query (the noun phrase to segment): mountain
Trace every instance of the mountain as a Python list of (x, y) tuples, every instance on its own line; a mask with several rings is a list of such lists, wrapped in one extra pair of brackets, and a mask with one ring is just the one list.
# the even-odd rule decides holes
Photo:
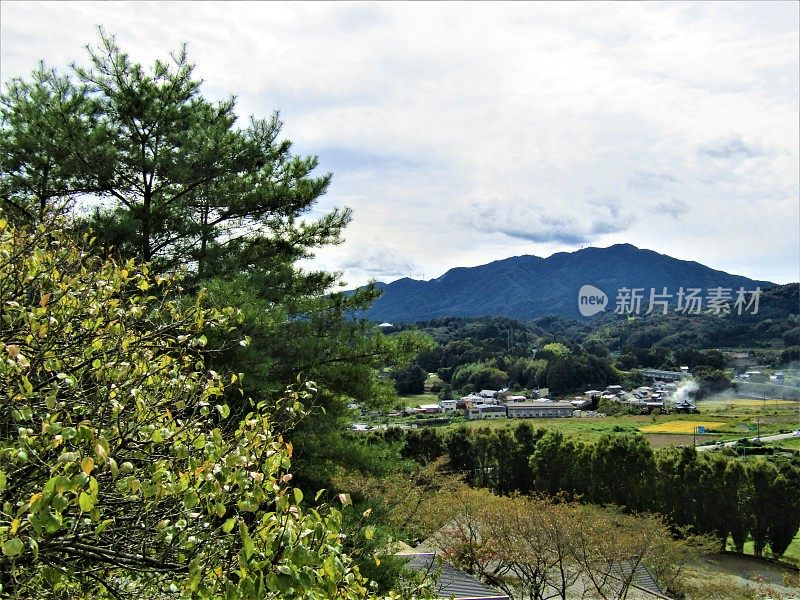
[(765, 281), (758, 281), (712, 269), (696, 262), (681, 260), (627, 244), (619, 244), (604, 248), (588, 248), (569, 253), (563, 252), (544, 258), (528, 255), (513, 257), (474, 267), (453, 268), (439, 278), (427, 281), (405, 278), (389, 283), (376, 283), (384, 293), (363, 316), (376, 321), (403, 322), (421, 321), (443, 316), (472, 316), (495, 315), (524, 320), (550, 314), (581, 319), (578, 307), (578, 291), (585, 283), (604, 291), (608, 297), (607, 311), (614, 311), (617, 290), (624, 288), (645, 288), (643, 306), (648, 302), (651, 287), (659, 294), (665, 286), (668, 294), (676, 294), (679, 288), (701, 288), (704, 296), (707, 289), (719, 287), (750, 290), (770, 288), (775, 284)]

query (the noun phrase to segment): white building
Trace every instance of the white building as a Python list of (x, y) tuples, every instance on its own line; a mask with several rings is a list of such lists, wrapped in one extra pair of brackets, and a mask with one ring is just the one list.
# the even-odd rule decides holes
[(518, 403), (506, 406), (508, 418), (567, 418), (573, 416), (573, 407), (571, 403), (567, 402), (547, 402), (535, 401), (537, 402)]

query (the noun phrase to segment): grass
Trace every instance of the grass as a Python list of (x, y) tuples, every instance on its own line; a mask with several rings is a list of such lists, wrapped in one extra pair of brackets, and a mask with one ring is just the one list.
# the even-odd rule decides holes
[(800, 438), (791, 438), (789, 439), (781, 440), (769, 443), (768, 445), (770, 446), (788, 449), (793, 450), (800, 450)]
[(727, 425), (725, 422), (711, 421), (701, 421), (676, 420), (643, 427), (640, 430), (645, 433), (691, 434), (695, 432), (698, 427), (703, 427), (707, 430), (717, 430), (722, 429)]
[(424, 404), (439, 404), (439, 399), (437, 395), (432, 393), (424, 393), (420, 394), (400, 396), (400, 400), (407, 406), (412, 407), (417, 407)]
[(797, 566), (800, 566), (800, 531), (798, 531), (789, 547), (787, 549), (782, 558), (782, 559), (792, 563)]
[(560, 432), (567, 436), (575, 436), (583, 440), (592, 441), (607, 433), (636, 433), (637, 426), (628, 419), (608, 418), (538, 418), (516, 419), (475, 420), (466, 422), (466, 426), (472, 428), (483, 428), (495, 429), (509, 427), (514, 428), (525, 422), (535, 429), (540, 428)]
[[(781, 558), (781, 561), (800, 567), (800, 531), (798, 531), (791, 543)], [(744, 546), (744, 553), (746, 554), (753, 555), (754, 549), (754, 545), (752, 540), (748, 539)], [(728, 550), (733, 551), (733, 542), (729, 537), (727, 545)], [(765, 550), (765, 556), (770, 557), (769, 546)]]

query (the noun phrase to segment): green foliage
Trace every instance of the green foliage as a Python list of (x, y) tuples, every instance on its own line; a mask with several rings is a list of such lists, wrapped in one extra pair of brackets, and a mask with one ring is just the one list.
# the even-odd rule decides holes
[(424, 392), (424, 385), (427, 378), (427, 372), (415, 363), (406, 369), (400, 370), (394, 373), (393, 377), (395, 381), (395, 388), (399, 394), (420, 394)]
[(536, 342), (536, 337), (530, 329), (517, 321), (498, 317), (481, 317), (473, 319), (455, 318), (440, 318), (413, 326), (433, 337), (438, 346), (421, 353), (417, 362), (429, 372), (437, 372), (448, 383), (455, 368), (468, 363), (475, 363), (497, 358), (501, 356), (518, 358), (530, 356)]
[(649, 511), (663, 514), (677, 531), (690, 530), (698, 534), (713, 536), (722, 549), (730, 535), (740, 553), (749, 534), (755, 539), (758, 553), (768, 546), (776, 557), (784, 552), (800, 527), (800, 516), (794, 508), (800, 503), (800, 463), (780, 457), (743, 460), (720, 453), (698, 453), (692, 448), (667, 448), (653, 451), (642, 435), (604, 434), (594, 443), (583, 442), (546, 429), (534, 430), (525, 422), (515, 428), (462, 428), (441, 432), (431, 429), (407, 432), (402, 455), (426, 464), (446, 457), (448, 470), (464, 477), (465, 482), (476, 488), (487, 488), (499, 494), (528, 493), (559, 494), (593, 504), (616, 504), (634, 512)]
[(473, 391), (479, 391), (483, 389), (499, 389), (506, 386), (509, 378), (507, 373), (490, 364), (482, 363), (468, 363), (457, 368), (452, 377), (452, 385), (457, 389), (463, 389), (467, 388)]
[(56, 202), (86, 191), (104, 199), (90, 220), (102, 243), (123, 257), (135, 256), (161, 271), (188, 264), (201, 277), (238, 271), (263, 257), (302, 258), (306, 248), (337, 241), (339, 232), (349, 219), (349, 211), (334, 210), (316, 221), (297, 222), (298, 217), (326, 190), (331, 176), (311, 177), (317, 158), (291, 156), (291, 143), (279, 139), (281, 124), (276, 114), (268, 119), (252, 119), (247, 127), (237, 128), (233, 98), (215, 104), (204, 99), (184, 47), (165, 60), (157, 60), (149, 70), (134, 62), (117, 45), (114, 38), (101, 30), (97, 47), (88, 46), (89, 67), (75, 67), (71, 76), (40, 68), (29, 81), (13, 79), (3, 97), (3, 147), (11, 157), (3, 200), (18, 206)]
[(633, 353), (625, 353), (619, 355), (616, 359), (615, 363), (618, 368), (624, 370), (628, 370), (633, 369), (639, 366), (638, 360), (637, 356)]
[(800, 518), (797, 508), (800, 497), (800, 469), (785, 461), (772, 462), (759, 458), (746, 463), (745, 470), (748, 489), (746, 509), (751, 513), (751, 526), (750, 531), (754, 544), (754, 552), (756, 556), (762, 556), (768, 543), (774, 555), (780, 556), (790, 545), (800, 525)]
[[(182, 285), (194, 295), (204, 286), (206, 303), (220, 311), (230, 306), (241, 318), (235, 337), (221, 329), (203, 331), (210, 352), (207, 366), (214, 370), (243, 372), (242, 394), (223, 392), (234, 419), (222, 426), (228, 434), (250, 409), (248, 397), (259, 397), (274, 406), (272, 425), (295, 441), (302, 477), (304, 464), (330, 459), (325, 450), (342, 444), (333, 439), (344, 425), (346, 404), (356, 401), (373, 410), (394, 404), (395, 391), (374, 376), (378, 368), (407, 362), (430, 344), (424, 337), (411, 331), (389, 338), (353, 315), (363, 312), (380, 293), (372, 286), (353, 294), (334, 291), (339, 275), (301, 269), (296, 262), (311, 257), (317, 247), (342, 242), (341, 233), (351, 217), (348, 209), (335, 209), (316, 217), (308, 213), (328, 188), (331, 174), (315, 174), (317, 158), (294, 156), (291, 143), (281, 138), (281, 123), (277, 115), (237, 124), (234, 98), (215, 103), (205, 98), (184, 47), (148, 68), (136, 63), (101, 29), (98, 44), (88, 47), (88, 64), (63, 74), (40, 67), (29, 80), (12, 79), (2, 97), (2, 203), (19, 222), (34, 223), (69, 206), (76, 197), (90, 196), (92, 212), (72, 211), (63, 226), (79, 231), (93, 231), (98, 240), (89, 251), (124, 262), (131, 258), (146, 262), (153, 275), (185, 270)], [(315, 381), (321, 389), (310, 399), (309, 418), (304, 419), (282, 398), (287, 385)]]
[(797, 364), (800, 360), (800, 345), (793, 345), (795, 346), (790, 346), (783, 350), (780, 355), (780, 363), (784, 365), (792, 365)]
[(0, 203), (4, 209), (6, 217), (15, 222), (33, 224), (40, 222), (50, 213), (63, 213), (77, 194), (94, 191), (94, 183), (83, 178), (83, 164), (73, 151), (78, 139), (87, 144), (83, 149), (88, 160), (93, 161), (97, 158), (95, 144), (98, 140), (92, 129), (93, 123), (90, 115), (96, 110), (85, 90), (41, 64), (32, 74), (31, 81), (15, 79), (8, 82), (6, 92), (0, 98), (0, 112), (2, 127), (0, 138), (0, 154), (3, 158), (3, 176), (0, 180)]
[(580, 391), (590, 388), (598, 388), (603, 389), (609, 385), (619, 383), (620, 379), (619, 373), (610, 363), (609, 359), (600, 358), (594, 355), (582, 353), (577, 355), (570, 354), (557, 356), (548, 361), (546, 376), (547, 386), (553, 394), (557, 395)]
[[(629, 320), (613, 314), (603, 315), (591, 322), (592, 337), (601, 341), (611, 350), (651, 350), (661, 348), (674, 351), (690, 348), (698, 351), (705, 348), (744, 347), (782, 347), (790, 344), (794, 334), (789, 333), (797, 327), (798, 306), (800, 306), (800, 287), (796, 282), (762, 290), (758, 313), (738, 315), (735, 311), (722, 317), (709, 314), (685, 315), (673, 312), (666, 315), (654, 315)], [(552, 330), (553, 334), (566, 337), (571, 328), (568, 322)], [(585, 338), (587, 332), (576, 329), (567, 339), (578, 341)], [(720, 367), (708, 362), (698, 362), (710, 366)], [(690, 364), (683, 360), (677, 366)], [(642, 365), (654, 367), (659, 365)]]
[[(204, 309), (201, 297), (191, 303), (177, 295), (176, 282), (128, 262), (123, 267), (90, 256), (53, 227), (19, 231), (0, 219), (0, 290), (3, 330), (0, 364), (0, 584), (4, 597), (113, 597), (143, 596), (199, 598), (364, 598), (367, 586), (342, 549), (340, 512), (325, 507), (304, 510), (302, 492), (289, 486), (292, 446), (273, 434), (264, 404), (260, 404), (224, 434), (231, 413), (225, 401), (225, 384), (235, 387), (238, 378), (205, 368), (206, 330), (229, 330), (239, 321), (237, 311)], [(299, 412), (311, 394), (303, 388), (289, 392), (289, 400)]]
[(606, 415), (613, 416), (617, 416), (633, 414), (640, 414), (639, 409), (633, 407), (622, 403), (616, 400), (601, 398), (598, 402), (597, 407), (597, 411)]
[(641, 565), (646, 566), (663, 588), (678, 588), (682, 585), (685, 565), (697, 557), (705, 547), (702, 539), (674, 539), (665, 520), (655, 515), (629, 515), (609, 506), (603, 507), (580, 504), (543, 496), (495, 496), (488, 491), (457, 488), (439, 494), (427, 507), (427, 512), (437, 516), (440, 527), (427, 541), (456, 565), (504, 591), (509, 597), (538, 599), (573, 597), (577, 589), (587, 589), (591, 597), (608, 598), (626, 598), (634, 582), (634, 572)]
[(561, 359), (570, 355), (571, 353), (568, 347), (561, 343), (553, 342), (543, 346), (537, 355), (538, 357), (546, 360), (555, 359)]
[(645, 380), (643, 374), (637, 369), (633, 369), (629, 371), (621, 374), (621, 385), (626, 389), (631, 389), (645, 385)]

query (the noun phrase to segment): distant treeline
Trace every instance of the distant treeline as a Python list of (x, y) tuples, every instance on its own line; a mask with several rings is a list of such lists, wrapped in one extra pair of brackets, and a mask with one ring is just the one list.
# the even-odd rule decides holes
[(768, 545), (774, 556), (783, 555), (800, 527), (800, 458), (782, 456), (739, 458), (723, 451), (699, 454), (692, 448), (668, 448), (653, 450), (647, 441), (638, 434), (613, 433), (604, 435), (595, 442), (589, 443), (564, 437), (561, 433), (534, 428), (522, 422), (515, 429), (459, 428), (449, 431), (429, 429), (403, 431), (390, 429), (385, 434), (387, 441), (402, 442), (401, 455), (424, 465), (446, 455), (448, 470), (461, 475), (473, 487), (490, 489), (499, 494), (524, 493), (561, 494), (592, 504), (617, 504), (632, 512), (655, 512), (666, 515), (677, 531), (688, 525), (695, 533), (715, 535), (723, 549), (730, 535), (737, 550), (742, 553), (746, 539), (751, 536), (758, 556)]
[(720, 351), (703, 349), (743, 344), (760, 347), (752, 351), (758, 363), (776, 366), (790, 366), (800, 362), (800, 319), (788, 309), (797, 293), (797, 286), (782, 286), (764, 292), (762, 311), (757, 315), (731, 315), (724, 317), (673, 314), (630, 319), (611, 314), (586, 323), (559, 317), (542, 317), (527, 324), (501, 317), (459, 318), (440, 318), (411, 325), (397, 325), (385, 331), (392, 333), (412, 329), (425, 333), (435, 340), (436, 345), (421, 352), (411, 366), (394, 374), (398, 393), (421, 393), (427, 373), (436, 373), (445, 384), (433, 390), (445, 399), (457, 394), (483, 389), (548, 387), (553, 394), (565, 394), (622, 383), (629, 386), (644, 383), (636, 369), (651, 368), (677, 371), (687, 365), (703, 386), (703, 391), (716, 392), (729, 387), (730, 379), (721, 372), (728, 366), (725, 357)]
[(401, 393), (422, 393), (427, 373), (436, 373), (443, 382), (432, 390), (444, 399), (472, 391), (505, 388), (520, 389), (547, 388), (555, 395), (574, 393), (621, 383), (629, 387), (645, 383), (637, 368), (652, 368), (680, 370), (680, 366), (688, 366), (700, 381), (704, 391), (716, 392), (728, 387), (731, 379), (722, 372), (727, 361), (721, 352), (714, 350), (701, 351), (691, 348), (630, 348), (615, 357), (600, 339), (589, 338), (580, 343), (549, 341), (550, 337), (536, 333), (520, 323), (504, 318), (488, 317), (477, 319), (439, 319), (414, 327), (434, 338), (436, 345), (420, 352), (412, 366), (394, 373), (397, 390)]

